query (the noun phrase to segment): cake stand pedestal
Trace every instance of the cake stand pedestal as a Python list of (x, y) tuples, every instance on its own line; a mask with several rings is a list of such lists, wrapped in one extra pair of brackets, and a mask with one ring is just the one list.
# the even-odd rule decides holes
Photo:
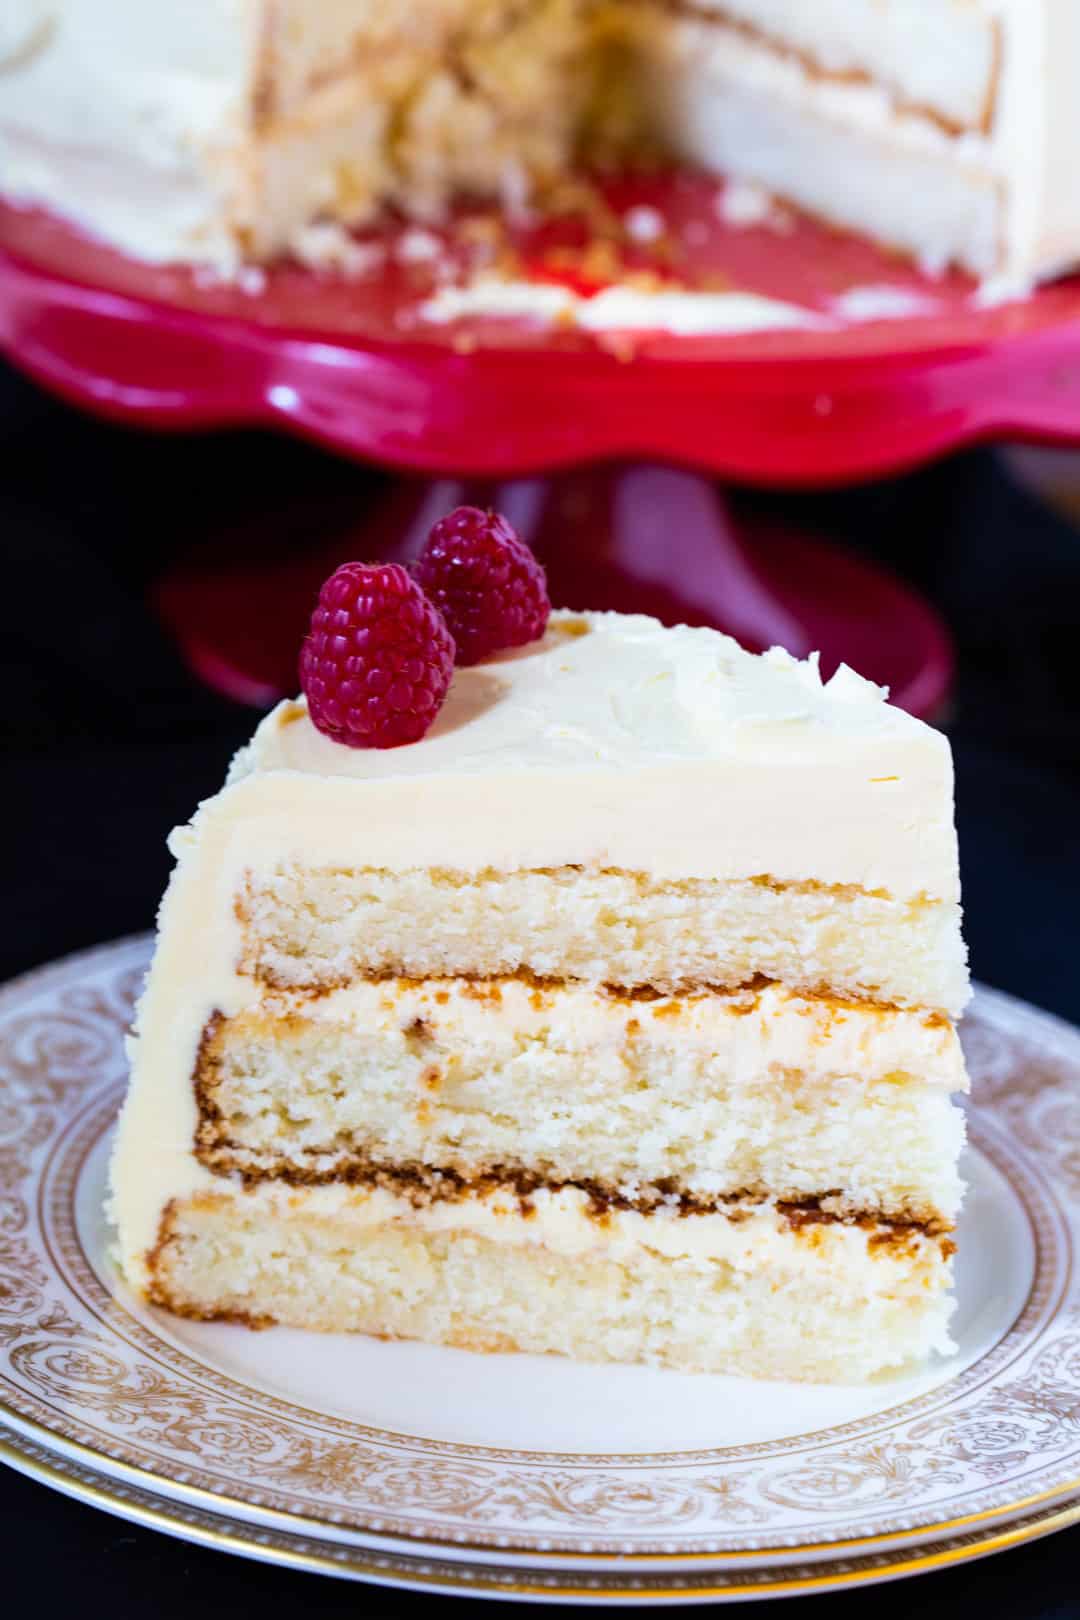
[(158, 582), (155, 603), (191, 666), (207, 683), (238, 701), (262, 706), (296, 690), (296, 654), (321, 582), (343, 561), (359, 558), (406, 562), (418, 553), (433, 521), (463, 501), (503, 510), (545, 563), (552, 600), (562, 605), (654, 614), (666, 622), (719, 626), (754, 651), (780, 644), (800, 657), (819, 650), (825, 676), (844, 660), (890, 689), (896, 702), (917, 715), (934, 715), (947, 695), (953, 666), (949, 638), (935, 613), (902, 583), (839, 548), (758, 518), (749, 524), (716, 481), (677, 469), (633, 462), (533, 479), (399, 481), (365, 514), (325, 513), (310, 543), (301, 549), (287, 543), (304, 521), (304, 511), (276, 516), (286, 544), (266, 547), (275, 520), (259, 519), (258, 561), (250, 560), (239, 537), (190, 555)]
[[(997, 437), (1064, 444), (1080, 442), (1080, 280), (1065, 281), (1017, 302), (988, 302), (961, 277), (932, 282), (864, 242), (791, 220), (738, 229), (724, 222), (722, 187), (700, 176), (678, 173), (607, 183), (601, 217), (621, 275), (724, 302), (724, 288), (799, 313), (792, 327), (674, 332), (662, 324), (599, 330), (491, 314), (439, 323), (428, 315), (446, 281), (474, 279), (499, 225), (494, 216), (453, 221), (437, 240), (392, 223), (362, 243), (371, 267), (357, 280), (286, 264), (237, 286), (129, 261), (41, 214), (0, 207), (0, 348), (33, 378), (82, 407), (150, 429), (270, 425), (376, 464), (437, 479), (482, 479), (485, 484), (405, 486), (361, 525), (318, 536), (282, 565), (246, 565), (223, 544), (211, 568), (198, 559), (160, 583), (160, 607), (195, 667), (219, 688), (258, 703), (294, 686), (293, 657), (319, 580), (341, 556), (408, 555), (427, 519), (464, 497), (506, 506), (545, 557), (557, 601), (600, 607), (646, 606), (666, 617), (718, 624), (755, 646), (774, 641), (855, 664), (918, 712), (932, 712), (948, 684), (948, 640), (928, 608), (871, 567), (788, 532), (745, 528), (710, 476), (768, 485), (823, 486), (893, 473), (951, 449)], [(513, 280), (593, 295), (588, 219), (567, 218), (505, 232), (498, 251)], [(260, 613), (229, 614), (230, 591)], [(600, 475), (566, 471), (617, 462)]]

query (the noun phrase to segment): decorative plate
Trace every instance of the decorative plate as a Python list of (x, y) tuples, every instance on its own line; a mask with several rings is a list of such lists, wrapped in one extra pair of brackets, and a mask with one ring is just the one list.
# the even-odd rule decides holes
[(1080, 1523), (1080, 1502), (1032, 1511), (995, 1532), (976, 1527), (897, 1552), (855, 1551), (815, 1561), (790, 1560), (769, 1565), (738, 1560), (701, 1568), (674, 1565), (651, 1573), (636, 1566), (598, 1570), (549, 1564), (543, 1567), (475, 1559), (463, 1564), (441, 1555), (367, 1549), (223, 1517), (152, 1493), (102, 1474), (20, 1435), (0, 1437), (0, 1460), (54, 1489), (129, 1521), (198, 1545), (302, 1571), (429, 1592), (511, 1600), (654, 1606), (811, 1594), (871, 1584), (948, 1567), (1011, 1548)]
[(602, 210), (607, 247), (618, 244), (616, 273), (644, 272), (649, 284), (750, 295), (795, 307), (806, 318), (800, 328), (684, 332), (611, 324), (599, 330), (503, 315), (436, 321), (428, 314), (444, 280), (471, 276), (489, 253), (514, 264), (513, 276), (588, 300), (605, 289), (582, 243), (595, 228), (595, 212), (504, 232), (493, 215), (436, 240), (397, 224), (362, 243), (369, 271), (355, 280), (290, 264), (222, 286), (185, 270), (143, 266), (93, 243), (48, 216), (0, 205), (0, 350), (43, 384), (84, 407), (146, 426), (273, 425), (389, 466), (435, 473), (491, 475), (549, 470), (615, 456), (662, 459), (760, 483), (826, 484), (903, 469), (957, 446), (1004, 435), (1074, 443), (1080, 436), (1080, 278), (1061, 281), (1024, 300), (980, 296), (963, 276), (931, 280), (865, 242), (800, 220), (737, 227), (724, 222), (719, 183), (687, 172), (606, 183)]
[(630, 1368), (586, 1368), (552, 1358), (484, 1357), (434, 1347), (180, 1322), (134, 1304), (111, 1272), (102, 1205), (110, 1132), (124, 1085), (123, 1035), (150, 949), (141, 938), (74, 958), (16, 981), (0, 995), (0, 1405), (13, 1463), (123, 1513), (140, 1501), (150, 1522), (268, 1556), (384, 1578), (472, 1585), (490, 1578), (513, 1593), (509, 1571), (603, 1594), (709, 1595), (751, 1584), (790, 1591), (792, 1582), (872, 1579), (977, 1553), (1057, 1527), (1078, 1511), (1066, 1502), (1080, 1493), (1080, 1288), (1072, 1266), (1080, 1214), (1080, 1033), (1007, 997), (980, 990), (964, 1030), (975, 1085), (967, 1175), (971, 1186), (960, 1237), (957, 1355), (909, 1377), (848, 1389), (759, 1384)]

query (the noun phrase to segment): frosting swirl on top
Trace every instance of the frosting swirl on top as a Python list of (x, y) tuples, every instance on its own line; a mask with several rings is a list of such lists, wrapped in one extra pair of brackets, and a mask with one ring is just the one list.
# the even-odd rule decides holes
[(427, 737), (403, 750), (346, 750), (314, 730), (302, 700), (281, 706), (264, 722), (236, 770), (295, 770), (330, 776), (386, 777), (456, 771), (481, 772), (510, 765), (523, 770), (603, 764), (631, 768), (678, 760), (698, 760), (848, 745), (853, 738), (914, 735), (926, 729), (887, 702), (887, 692), (843, 665), (827, 683), (821, 677), (817, 655), (800, 662), (778, 647), (761, 656), (748, 653), (731, 638), (709, 629), (665, 626), (646, 616), (557, 612), (542, 640), (455, 673), (448, 700)]
[(645, 616), (556, 613), (542, 641), (455, 674), (447, 702), (431, 730), (419, 743), (386, 751), (347, 749), (316, 732), (302, 701), (279, 704), (234, 762), (227, 791), (203, 812), (215, 819), (232, 814), (231, 796), (258, 796), (292, 819), (305, 859), (356, 860), (372, 866), (520, 869), (572, 864), (620, 867), (670, 879), (755, 876), (853, 886), (952, 901), (959, 895), (950, 752), (944, 737), (887, 702), (885, 691), (845, 668), (823, 682), (816, 657), (801, 662), (778, 648), (757, 657), (715, 630), (665, 627)]

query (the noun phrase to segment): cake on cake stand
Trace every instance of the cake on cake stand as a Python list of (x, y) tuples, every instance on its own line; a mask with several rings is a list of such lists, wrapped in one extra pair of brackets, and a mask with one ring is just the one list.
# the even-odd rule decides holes
[[(950, 681), (949, 639), (929, 608), (893, 579), (825, 544), (773, 528), (745, 533), (716, 478), (787, 487), (838, 484), (904, 470), (947, 450), (997, 437), (1063, 444), (1080, 440), (1080, 279), (1064, 280), (1025, 298), (955, 277), (932, 279), (865, 242), (777, 212), (729, 207), (717, 181), (679, 172), (607, 182), (580, 213), (507, 225), (489, 211), (470, 210), (438, 233), (392, 222), (324, 269), (287, 264), (229, 281), (131, 262), (45, 215), (0, 206), (0, 350), (43, 385), (85, 408), (147, 428), (182, 429), (264, 425), (295, 433), (353, 457), (428, 479), (404, 479), (378, 510), (270, 566), (219, 553), (210, 568), (196, 560), (159, 583), (158, 604), (199, 673), (232, 696), (260, 703), (294, 687), (293, 658), (319, 580), (343, 556), (409, 556), (429, 521), (461, 498), (504, 507), (546, 560), (556, 602), (652, 610), (669, 620), (717, 624), (756, 648), (778, 641), (800, 655), (819, 646), (826, 672), (843, 658), (892, 688), (896, 700), (921, 715), (937, 709)], [(238, 591), (249, 611), (229, 611)]]

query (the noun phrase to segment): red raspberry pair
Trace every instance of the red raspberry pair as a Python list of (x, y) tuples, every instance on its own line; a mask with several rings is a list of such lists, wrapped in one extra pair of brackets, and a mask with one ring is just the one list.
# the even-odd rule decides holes
[(419, 740), (427, 731), (445, 700), (454, 665), (474, 664), (502, 649), (523, 645), (543, 635), (551, 611), (543, 569), (504, 517), (463, 506), (435, 525), (412, 572), (397, 564), (345, 563), (324, 583), (300, 657), (300, 679), (313, 723), (322, 733), (348, 746), (386, 748)]

